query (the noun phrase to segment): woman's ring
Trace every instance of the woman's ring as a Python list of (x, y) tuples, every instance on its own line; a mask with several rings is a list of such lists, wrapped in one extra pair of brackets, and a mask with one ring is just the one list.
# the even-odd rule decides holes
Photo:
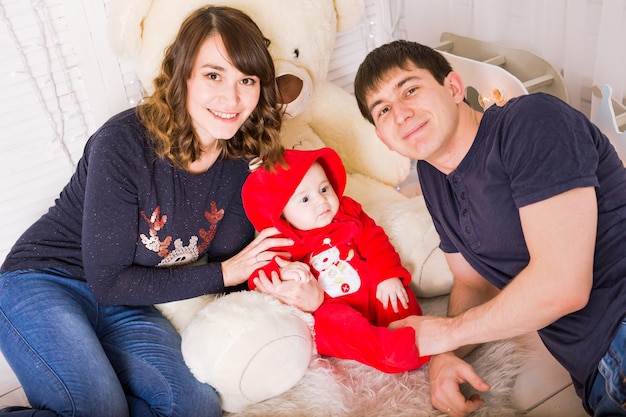
[(259, 253), (258, 252), (255, 256), (255, 259), (256, 263), (259, 263), (260, 261), (259, 262), (258, 257)]

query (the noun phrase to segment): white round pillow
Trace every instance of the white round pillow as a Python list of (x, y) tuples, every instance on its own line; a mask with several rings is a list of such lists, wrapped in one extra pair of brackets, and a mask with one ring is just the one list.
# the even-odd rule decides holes
[(216, 389), (222, 401), (222, 409), (229, 412), (237, 412), (249, 405), (285, 392), (292, 387), (302, 378), (315, 352), (312, 315), (282, 303), (271, 296), (254, 291), (244, 291), (222, 296), (204, 306), (191, 320), (181, 333), (182, 341), (182, 352), (186, 363), (198, 380), (207, 383)]

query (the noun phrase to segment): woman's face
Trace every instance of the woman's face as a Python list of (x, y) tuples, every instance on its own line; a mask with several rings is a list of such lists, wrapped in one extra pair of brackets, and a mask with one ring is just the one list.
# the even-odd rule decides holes
[(208, 37), (200, 48), (187, 83), (187, 109), (191, 117), (193, 126), (199, 138), (203, 147), (211, 145), (215, 139), (229, 139), (233, 137), (241, 126), (257, 106), (259, 100), (261, 85), (258, 77), (241, 73), (237, 68), (233, 66), (226, 52), (221, 36), (216, 34)]

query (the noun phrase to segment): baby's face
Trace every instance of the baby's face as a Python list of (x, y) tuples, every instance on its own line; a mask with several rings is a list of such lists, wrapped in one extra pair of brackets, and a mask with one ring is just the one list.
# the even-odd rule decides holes
[(329, 181), (324, 170), (320, 164), (315, 162), (307, 172), (284, 208), (283, 215), (290, 224), (297, 229), (302, 230), (309, 230), (326, 226), (331, 223), (337, 212), (339, 207), (339, 199)]

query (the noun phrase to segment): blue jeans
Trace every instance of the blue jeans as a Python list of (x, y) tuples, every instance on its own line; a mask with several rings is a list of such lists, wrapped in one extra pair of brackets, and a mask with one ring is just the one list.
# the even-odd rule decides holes
[(588, 399), (589, 404), (593, 410), (595, 417), (606, 416), (626, 416), (626, 316), (620, 326), (607, 352), (598, 365), (598, 374), (589, 394)]
[(180, 347), (180, 336), (169, 322), (153, 306), (107, 306), (98, 303), (85, 282), (68, 278), (61, 269), (8, 271), (0, 276), (0, 349), (16, 374), (32, 406), (37, 409), (52, 410), (61, 416), (124, 417), (154, 416), (213, 417), (222, 415), (219, 397), (213, 388), (196, 380), (184, 362)]

